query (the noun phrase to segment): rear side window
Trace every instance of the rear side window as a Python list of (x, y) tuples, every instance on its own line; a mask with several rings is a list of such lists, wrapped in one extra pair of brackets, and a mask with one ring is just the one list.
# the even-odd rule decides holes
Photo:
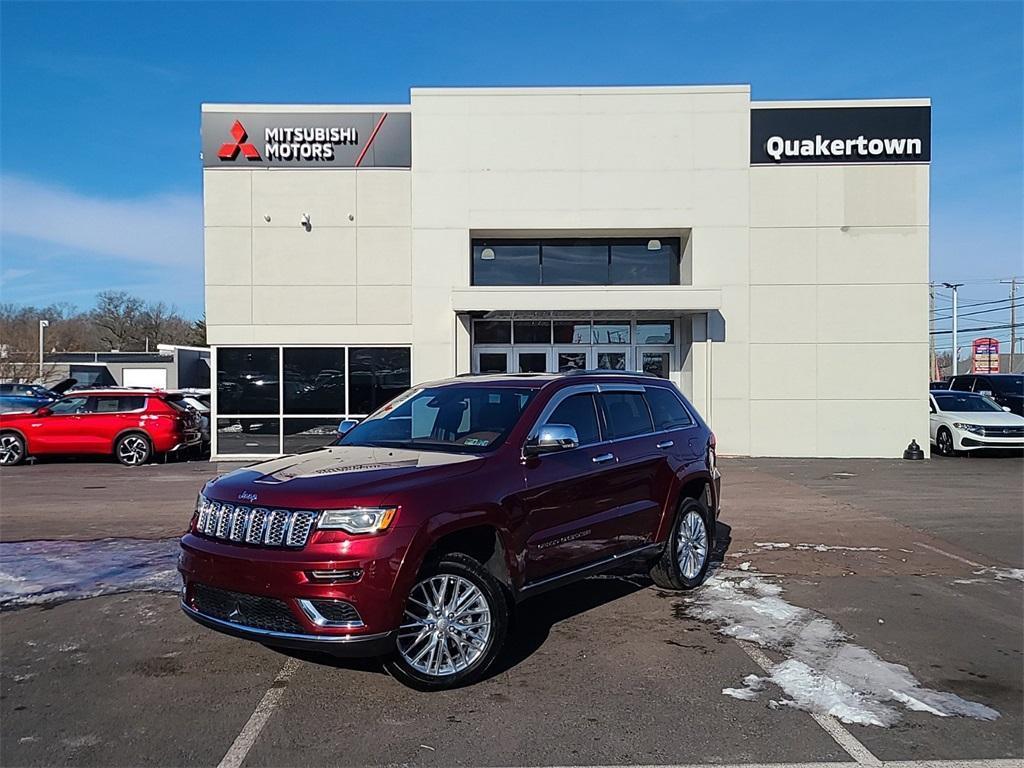
[(581, 445), (589, 445), (600, 441), (600, 436), (595, 403), (591, 394), (577, 394), (567, 398), (558, 405), (547, 420), (546, 424), (562, 424), (569, 425), (575, 428)]
[(90, 411), (96, 413), (114, 413), (138, 410), (143, 408), (145, 400), (145, 396), (101, 396), (95, 398)]
[(967, 377), (961, 376), (959, 377), (955, 377), (951, 380), (949, 389), (953, 390), (962, 391), (972, 391), (973, 377)]
[(690, 426), (694, 423), (689, 414), (680, 401), (672, 392), (666, 389), (653, 387), (647, 389), (645, 395), (652, 414), (655, 430), (660, 431), (678, 429)]
[(611, 392), (599, 394), (610, 439), (623, 438), (653, 432), (653, 424), (650, 412), (642, 394), (629, 392)]

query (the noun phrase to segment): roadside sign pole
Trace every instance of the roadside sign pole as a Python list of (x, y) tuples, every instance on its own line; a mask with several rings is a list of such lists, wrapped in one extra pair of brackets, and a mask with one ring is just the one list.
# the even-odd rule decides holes
[(949, 283), (947, 282), (942, 285), (952, 290), (952, 351), (951, 376), (958, 376), (958, 297), (957, 292), (962, 283)]

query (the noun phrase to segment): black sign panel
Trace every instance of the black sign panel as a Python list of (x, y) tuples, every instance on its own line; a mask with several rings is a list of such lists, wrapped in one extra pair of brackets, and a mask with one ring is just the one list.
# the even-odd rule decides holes
[(861, 163), (921, 163), (930, 161), (931, 115), (929, 106), (760, 108), (751, 108), (751, 165)]

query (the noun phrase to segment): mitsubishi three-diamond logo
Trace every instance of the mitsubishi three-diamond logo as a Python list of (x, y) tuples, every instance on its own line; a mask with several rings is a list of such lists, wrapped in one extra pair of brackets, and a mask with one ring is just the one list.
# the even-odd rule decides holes
[(234, 161), (240, 151), (249, 160), (260, 160), (261, 156), (254, 145), (246, 141), (247, 137), (247, 133), (244, 127), (239, 120), (235, 120), (230, 130), (231, 136), (236, 140), (232, 143), (223, 143), (218, 153), (218, 157), (222, 160)]

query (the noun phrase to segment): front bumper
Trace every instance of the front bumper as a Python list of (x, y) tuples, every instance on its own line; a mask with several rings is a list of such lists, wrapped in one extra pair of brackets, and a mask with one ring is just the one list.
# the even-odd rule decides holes
[[(400, 622), (405, 597), (396, 598), (395, 582), (406, 552), (408, 529), (396, 528), (381, 536), (329, 542), (313, 540), (300, 550), (224, 542), (189, 533), (182, 538), (178, 567), (183, 579), (182, 608), (191, 618), (213, 629), (267, 644), (319, 649), (331, 653), (375, 656), (393, 649), (394, 632)], [(204, 597), (210, 590), (233, 593), (227, 600), (268, 599), (277, 606), (278, 616), (270, 624), (245, 618), (245, 605), (241, 605), (240, 618), (231, 616), (230, 605), (204, 606)], [(327, 622), (312, 609), (312, 602), (320, 606), (320, 601), (340, 601), (355, 610), (351, 620)], [(355, 576), (347, 580), (323, 579), (323, 572), (349, 572)]]
[(1024, 438), (1018, 437), (1005, 437), (983, 436), (958, 430), (956, 441), (960, 450), (997, 449), (1024, 449)]
[(394, 649), (395, 631), (374, 634), (329, 636), (321, 634), (287, 633), (246, 626), (204, 615), (183, 600), (180, 604), (185, 615), (202, 625), (214, 630), (233, 636), (258, 642), (270, 646), (330, 653), (335, 656), (366, 657), (387, 655)]

